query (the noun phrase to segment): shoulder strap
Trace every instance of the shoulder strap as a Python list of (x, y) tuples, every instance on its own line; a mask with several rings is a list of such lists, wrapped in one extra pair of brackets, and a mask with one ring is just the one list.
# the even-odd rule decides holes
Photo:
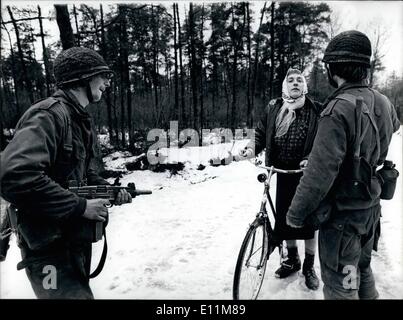
[[(374, 150), (376, 159), (379, 159), (380, 153), (380, 140), (378, 128), (374, 118), (374, 114), (375, 96), (372, 90), (370, 89), (372, 95), (371, 104), (369, 107), (365, 104), (364, 99), (359, 95), (358, 97), (348, 93), (344, 93), (338, 96), (338, 98), (346, 100), (352, 103), (356, 106), (355, 112), (356, 118), (356, 137), (354, 145), (354, 157), (359, 158), (360, 154), (360, 150), (361, 144), (364, 139), (370, 124), (372, 124), (376, 134), (376, 149)], [(366, 125), (362, 131), (361, 124), (361, 118), (363, 113), (368, 115), (370, 121)]]
[(376, 96), (371, 88), (369, 88), (372, 94), (372, 98), (371, 105), (369, 111), (369, 117), (372, 124), (375, 130), (376, 134), (376, 142), (377, 146), (376, 151), (377, 152), (375, 157), (376, 161), (376, 163), (378, 162), (380, 155), (380, 137), (379, 132), (374, 116), (375, 112), (375, 108)]
[(321, 117), (328, 115), (330, 115), (332, 113), (333, 109), (337, 102), (337, 99), (332, 99), (331, 101), (326, 104), (320, 114)]
[(354, 144), (354, 158), (359, 158), (360, 156), (360, 151), (361, 143), (367, 131), (368, 127), (368, 124), (362, 131), (361, 122), (362, 114), (363, 110), (363, 106), (364, 102), (362, 97), (354, 97), (356, 101), (355, 102), (355, 118), (356, 132)]
[(52, 106), (53, 106), (57, 103), (59, 107), (60, 108), (53, 107), (51, 110), (56, 113), (64, 119), (66, 124), (64, 136), (66, 137), (64, 140), (63, 144), (63, 148), (66, 150), (72, 150), (72, 134), (71, 121), (71, 117), (70, 112), (66, 106), (54, 97), (50, 97), (49, 99), (53, 100), (53, 103), (50, 105), (48, 109)]

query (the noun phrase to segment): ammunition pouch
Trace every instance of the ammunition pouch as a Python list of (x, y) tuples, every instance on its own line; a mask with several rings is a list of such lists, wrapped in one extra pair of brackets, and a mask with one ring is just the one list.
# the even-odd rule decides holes
[(97, 242), (101, 240), (108, 222), (108, 219), (104, 222), (97, 221), (84, 218), (80, 218), (74, 220), (67, 228), (66, 233), (66, 237), (69, 241), (76, 242), (82, 242), (87, 243), (91, 242), (93, 243)]
[(352, 159), (352, 173), (350, 178), (344, 176), (344, 179), (340, 179), (337, 189), (336, 198), (337, 200), (350, 199), (373, 200), (377, 196), (377, 192), (373, 192), (372, 187), (374, 175), (373, 176), (374, 169), (368, 162), (365, 158), (361, 157)]
[(105, 222), (91, 220), (84, 218), (78, 218), (68, 229), (67, 238), (72, 242), (96, 242), (100, 240), (104, 237), (104, 244), (102, 254), (99, 262), (97, 267), (89, 276), (89, 278), (94, 278), (101, 273), (105, 263), (108, 249), (106, 235), (106, 228), (108, 221), (108, 217)]

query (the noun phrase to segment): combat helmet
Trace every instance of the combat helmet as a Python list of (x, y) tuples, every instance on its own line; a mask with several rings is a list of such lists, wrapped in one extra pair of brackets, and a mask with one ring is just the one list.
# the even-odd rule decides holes
[(363, 33), (355, 30), (349, 30), (341, 33), (334, 37), (330, 42), (327, 47), (323, 58), (323, 62), (328, 63), (343, 63), (349, 62), (358, 63), (370, 68), (370, 60), (372, 52), (371, 43), (367, 36)]
[(61, 86), (84, 80), (99, 74), (106, 73), (110, 76), (112, 76), (113, 72), (106, 63), (103, 57), (93, 50), (82, 47), (73, 47), (61, 52), (54, 61), (54, 74), (57, 86)]

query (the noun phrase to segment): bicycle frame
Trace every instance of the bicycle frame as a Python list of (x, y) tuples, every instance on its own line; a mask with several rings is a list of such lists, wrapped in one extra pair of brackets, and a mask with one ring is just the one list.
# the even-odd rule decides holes
[[(258, 180), (263, 181), (264, 185), (264, 190), (261, 202), (260, 209), (256, 216), (257, 218), (262, 219), (266, 230), (269, 236), (273, 234), (273, 228), (266, 208), (267, 202), (269, 202), (270, 208), (273, 214), (275, 221), (277, 218), (277, 214), (270, 193), (270, 183), (274, 173), (283, 173), (290, 174), (299, 173), (303, 171), (301, 169), (295, 170), (285, 170), (276, 168), (273, 166), (269, 167), (260, 165), (257, 165), (257, 167), (269, 170), (268, 171), (268, 177), (264, 173), (258, 175)], [(282, 247), (280, 242), (279, 248), (279, 252), (282, 257)], [(267, 254), (268, 256), (273, 252), (274, 248), (270, 252), (270, 245)], [(268, 241), (271, 241), (270, 237), (268, 237)], [(263, 261), (259, 264), (262, 265)]]
[[(234, 276), (233, 295), (234, 299), (239, 299), (241, 295), (244, 298), (243, 292), (247, 293), (247, 298), (257, 299), (263, 281), (267, 263), (272, 252), (278, 247), (280, 256), (280, 263), (283, 256), (283, 241), (275, 237), (268, 211), (267, 204), (268, 202), (275, 221), (278, 217), (270, 194), (270, 183), (274, 173), (299, 173), (303, 170), (286, 170), (258, 165), (255, 161), (257, 167), (268, 170), (268, 174), (262, 173), (258, 175), (258, 181), (264, 184), (264, 189), (259, 210), (254, 221), (250, 225), (242, 243), (238, 256)], [(242, 290), (244, 282), (246, 285)], [(245, 278), (241, 275), (245, 274)]]

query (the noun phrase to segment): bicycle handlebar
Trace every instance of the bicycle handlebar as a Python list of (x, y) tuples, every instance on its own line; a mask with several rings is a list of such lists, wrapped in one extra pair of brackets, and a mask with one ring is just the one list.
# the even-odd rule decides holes
[(251, 162), (257, 167), (268, 170), (269, 171), (273, 173), (293, 174), (295, 174), (303, 172), (303, 169), (298, 169), (288, 170), (276, 168), (274, 166), (270, 166), (270, 167), (262, 165), (262, 161), (255, 158), (252, 162), (252, 160), (249, 161)]
[(287, 170), (276, 168), (273, 166), (269, 167), (260, 165), (255, 165), (258, 167), (264, 169), (266, 169), (275, 173), (292, 174), (300, 173), (304, 171), (301, 169)]

